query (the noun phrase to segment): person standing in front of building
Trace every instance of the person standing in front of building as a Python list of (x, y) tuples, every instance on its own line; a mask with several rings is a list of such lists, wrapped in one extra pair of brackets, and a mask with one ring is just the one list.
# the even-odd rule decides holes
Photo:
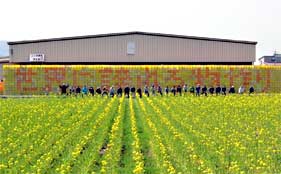
[(148, 98), (149, 96), (149, 90), (147, 85), (145, 85), (144, 90), (144, 91), (147, 96)]
[(89, 94), (88, 93), (88, 89), (86, 85), (84, 85), (82, 89), (82, 96), (85, 95)]
[(249, 89), (249, 95), (253, 93), (255, 92), (253, 91), (255, 91), (253, 86), (252, 85)]
[(61, 85), (59, 85), (59, 87), (61, 90), (61, 95), (66, 95), (67, 91), (67, 89), (69, 86), (70, 85), (64, 83)]
[(187, 95), (188, 89), (187, 83), (186, 85), (185, 83), (183, 87), (184, 95)]
[(159, 84), (158, 89), (158, 93), (162, 96), (163, 96), (162, 89), (162, 88)]
[(235, 87), (232, 85), (229, 90), (229, 94), (234, 94), (235, 92)]
[(212, 96), (214, 93), (214, 87), (212, 85), (209, 89), (209, 92)]
[(96, 92), (99, 96), (100, 95), (102, 94), (101, 88), (99, 87), (97, 87)]
[(191, 86), (191, 88), (189, 90), (190, 93), (194, 95), (195, 91), (195, 90), (194, 86)]
[(78, 85), (75, 90), (76, 96), (80, 95), (81, 91), (81, 89)]
[(169, 92), (169, 87), (167, 85), (165, 89), (166, 96), (168, 96)]
[(89, 89), (89, 93), (93, 96), (94, 96), (94, 92), (95, 92), (93, 87), (91, 86)]
[(119, 88), (117, 90), (117, 95), (118, 97), (122, 97), (122, 93), (123, 91), (121, 86), (119, 86)]
[(181, 97), (182, 93), (182, 89), (181, 85), (178, 85), (177, 88), (177, 92)]
[(200, 96), (200, 88), (201, 90), (200, 84), (197, 84), (196, 89), (195, 87), (196, 92), (196, 96)]
[(176, 95), (176, 86), (173, 86), (171, 89), (171, 91), (175, 97)]
[(69, 95), (71, 96), (75, 93), (75, 89), (74, 86), (71, 86), (69, 89)]
[(112, 97), (113, 99), (115, 92), (113, 84), (110, 88), (109, 93), (110, 93), (110, 97)]
[(238, 90), (239, 95), (240, 94), (243, 94), (245, 90), (243, 85), (241, 85)]
[(226, 96), (226, 86), (224, 85), (221, 90), (222, 90), (222, 94)]
[(135, 98), (136, 94), (136, 92), (135, 94), (136, 90), (134, 86), (132, 86), (131, 89), (132, 98)]
[(142, 98), (142, 92), (141, 88), (138, 88), (137, 90), (137, 94), (138, 93), (140, 98)]
[(202, 95), (208, 96), (207, 95), (207, 88), (205, 84), (202, 89)]
[(155, 90), (156, 92), (154, 84), (152, 84), (151, 89), (152, 95), (155, 96), (156, 95)]
[[(0, 84), (0, 94), (3, 94), (4, 90), (4, 83), (3, 79), (1, 79)], [(46, 91), (47, 91), (47, 90), (46, 89)]]
[(216, 89), (216, 93), (217, 97), (221, 92), (221, 88), (220, 85), (217, 85)]
[(127, 98), (131, 97), (130, 96), (130, 89), (128, 85), (127, 85), (124, 90), (125, 96)]
[(102, 91), (102, 97), (105, 96), (109, 97), (108, 96), (108, 90), (106, 86), (105, 85)]

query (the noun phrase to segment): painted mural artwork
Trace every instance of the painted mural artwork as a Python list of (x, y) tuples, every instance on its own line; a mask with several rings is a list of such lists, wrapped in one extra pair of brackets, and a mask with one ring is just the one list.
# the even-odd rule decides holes
[(209, 87), (218, 85), (225, 86), (228, 88), (233, 85), (237, 88), (241, 85), (244, 85), (245, 87), (254, 86), (257, 92), (280, 92), (281, 78), (281, 67), (267, 66), (200, 66), (178, 65), (107, 65), (4, 65), (5, 88), (4, 93), (7, 94), (44, 94), (45, 92), (56, 93), (60, 84), (65, 83), (69, 84), (71, 86), (84, 86), (84, 85), (96, 87), (108, 87), (112, 85), (125, 87), (126, 85), (138, 87), (151, 86), (151, 84), (172, 87), (170, 86), (187, 84), (188, 86), (205, 85)]

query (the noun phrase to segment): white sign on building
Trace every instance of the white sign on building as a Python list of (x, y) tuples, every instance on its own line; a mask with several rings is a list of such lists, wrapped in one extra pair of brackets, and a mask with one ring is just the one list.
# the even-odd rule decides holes
[(127, 45), (127, 54), (130, 55), (135, 55), (135, 49), (136, 51), (135, 42), (128, 42)]
[(34, 54), (30, 54), (29, 61), (32, 62), (44, 62), (45, 60), (45, 58), (44, 54), (38, 53)]

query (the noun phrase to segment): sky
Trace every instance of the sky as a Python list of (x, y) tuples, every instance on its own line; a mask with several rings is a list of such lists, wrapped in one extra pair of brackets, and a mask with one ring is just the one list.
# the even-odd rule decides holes
[(267, 55), (272, 55), (275, 50), (281, 52), (281, 0), (176, 0), (97, 0), (50, 0), (46, 1), (34, 0), (1, 0), (0, 7), (0, 40), (9, 41), (30, 40), (37, 39), (87, 35), (110, 33), (134, 31), (138, 31), (162, 33), (207, 37), (242, 40), (257, 41), (257, 58)]
[(4, 56), (8, 56), (9, 54), (9, 48), (6, 42), (2, 41), (0, 41), (0, 57)]

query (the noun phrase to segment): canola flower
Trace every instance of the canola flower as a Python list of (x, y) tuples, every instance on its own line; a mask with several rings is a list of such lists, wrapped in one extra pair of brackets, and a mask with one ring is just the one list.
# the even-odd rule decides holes
[(116, 173), (115, 171), (118, 167), (118, 162), (120, 158), (121, 148), (121, 142), (120, 137), (122, 137), (122, 119), (124, 116), (124, 96), (120, 99), (120, 105), (119, 103), (117, 115), (114, 120), (111, 130), (109, 134), (109, 141), (107, 145), (107, 149), (106, 150), (103, 158), (101, 162), (101, 168), (100, 172), (105, 174), (106, 173)]
[[(214, 173), (211, 168), (208, 168), (205, 163), (194, 151), (193, 144), (191, 144), (187, 141), (184, 138), (184, 134), (178, 131), (165, 116), (161, 109), (154, 105), (153, 101), (151, 99), (147, 98), (146, 99), (151, 106), (154, 110), (157, 115), (160, 119), (159, 121), (163, 124), (166, 125), (169, 131), (172, 132), (174, 138), (177, 140), (181, 141), (185, 146), (185, 148), (188, 152), (189, 153), (192, 160), (191, 162), (193, 163), (197, 163), (199, 171), (203, 173), (207, 173), (210, 174)], [(161, 103), (160, 101), (159, 103)]]
[[(76, 139), (76, 142), (72, 140), (73, 138), (73, 134), (70, 134), (58, 140), (54, 144), (55, 146), (47, 153), (46, 153), (40, 157), (41, 158), (37, 160), (36, 167), (37, 173), (43, 172), (44, 171), (49, 170), (49, 169), (51, 165), (50, 164), (57, 156), (63, 152), (64, 148), (62, 145), (69, 141), (71, 139), (73, 144), (77, 143), (79, 144), (80, 143), (84, 144), (89, 138), (89, 137), (92, 133), (91, 132), (86, 135), (83, 135), (83, 134), (79, 128), (88, 121), (95, 115), (91, 113), (94, 112), (94, 114), (97, 110), (98, 109), (94, 107), (86, 113), (83, 113), (86, 115), (80, 115), (83, 116), (80, 120), (74, 123), (78, 125), (71, 125), (75, 127), (73, 131), (74, 132), (79, 131), (79, 137), (83, 138), (81, 139)], [(56, 171), (60, 173), (67, 173), (71, 170), (71, 166), (68, 164), (66, 160), (64, 160), (64, 163), (61, 167), (60, 165), (61, 170), (59, 170), (56, 166)], [(77, 119), (77, 116), (79, 115), (73, 115), (73, 117)], [(103, 103), (102, 101), (101, 103), (97, 103), (98, 105)], [(56, 146), (56, 144), (60, 145), (61, 146)], [(61, 155), (62, 158), (65, 155)], [(69, 148), (69, 152), (70, 150), (72, 148)], [(68, 131), (69, 129), (65, 130)], [(79, 143), (77, 142), (78, 140), (79, 142)], [(80, 113), (79, 111), (78, 114)]]
[(133, 136), (134, 142), (132, 143), (133, 149), (133, 158), (135, 163), (135, 167), (133, 171), (134, 174), (139, 174), (144, 173), (144, 159), (143, 155), (141, 151), (140, 142), (138, 135), (137, 127), (136, 122), (135, 114), (133, 106), (133, 101), (131, 97), (129, 103), (130, 111), (130, 115), (131, 125), (131, 131)]
[(164, 144), (162, 142), (161, 138), (158, 133), (157, 129), (153, 123), (149, 118), (148, 113), (147, 113), (143, 103), (140, 99), (139, 102), (141, 106), (141, 108), (144, 112), (146, 119), (147, 123), (151, 129), (153, 133), (153, 135), (159, 146), (161, 154), (163, 158), (163, 165), (166, 169), (167, 170), (166, 172), (170, 174), (175, 174), (176, 172), (175, 168), (174, 167), (169, 158), (170, 158), (168, 154)]
[[(55, 169), (57, 170), (55, 171), (62, 173), (69, 173), (71, 169), (70, 164), (78, 158), (83, 151), (85, 147), (89, 142), (91, 140), (96, 136), (98, 130), (97, 129), (99, 126), (108, 115), (110, 111), (110, 107), (114, 101), (115, 100), (110, 100), (112, 101), (108, 102), (107, 106), (104, 111), (105, 112), (100, 113), (97, 119), (96, 119), (89, 132), (80, 139), (75, 146), (73, 151), (71, 153), (71, 158), (68, 157), (68, 160), (64, 160), (63, 164)], [(97, 109), (99, 108), (94, 108)], [(91, 114), (93, 113), (88, 113)]]
[[(207, 98), (195, 99), (190, 97), (183, 99), (181, 103), (178, 103), (168, 98), (163, 100), (165, 104), (162, 103), (163, 107), (160, 109), (167, 108), (170, 110), (171, 117), (166, 117), (170, 120), (176, 120), (177, 124), (188, 131), (186, 134), (188, 138), (191, 135), (193, 141), (197, 139), (199, 142), (195, 151), (198, 147), (208, 152), (202, 153), (202, 154), (205, 159), (214, 171), (225, 173), (229, 172), (233, 173), (244, 172), (246, 173), (251, 172), (255, 173), (257, 172), (264, 171), (271, 173), (279, 170), (271, 170), (276, 168), (276, 161), (272, 160), (273, 155), (269, 155), (271, 147), (276, 147), (276, 134), (272, 130), (277, 127), (278, 118), (272, 113), (278, 113), (276, 106), (268, 106), (260, 101), (270, 100), (274, 103), (277, 103), (279, 95), (265, 96), (254, 96), (250, 97), (245, 95), (219, 98)], [(200, 107), (197, 109), (193, 109), (186, 104), (191, 102), (201, 102), (202, 106), (206, 107)], [(198, 103), (193, 103), (195, 104), (190, 106), (198, 106)], [(270, 124), (274, 127), (268, 127), (267, 124)], [(203, 152), (202, 150), (197, 150), (198, 153)], [(212, 105), (207, 104), (212, 101)], [(177, 112), (172, 112), (175, 108)], [(162, 102), (156, 102), (159, 104)], [(187, 115), (184, 117), (181, 115)], [(192, 133), (188, 135), (188, 132)]]
[[(268, 95), (243, 95), (199, 97), (194, 97), (189, 95), (182, 97), (175, 97), (167, 96), (136, 99), (89, 97), (81, 98), (54, 98), (8, 99), (0, 100), (0, 173), (122, 173), (128, 169), (133, 173), (227, 173), (280, 173), (281, 169), (280, 160), (281, 150), (280, 146), (281, 142), (280, 125), (281, 119), (280, 94), (272, 94)], [(129, 154), (132, 158), (127, 158), (120, 163), (123, 158), (122, 147), (127, 145), (125, 154)], [(128, 144), (124, 141), (124, 131), (127, 132), (127, 138), (131, 138)], [(101, 155), (100, 148), (106, 145), (103, 153)], [(149, 165), (150, 160), (154, 164), (158, 164), (153, 166)], [(123, 126), (129, 121), (130, 126)]]

